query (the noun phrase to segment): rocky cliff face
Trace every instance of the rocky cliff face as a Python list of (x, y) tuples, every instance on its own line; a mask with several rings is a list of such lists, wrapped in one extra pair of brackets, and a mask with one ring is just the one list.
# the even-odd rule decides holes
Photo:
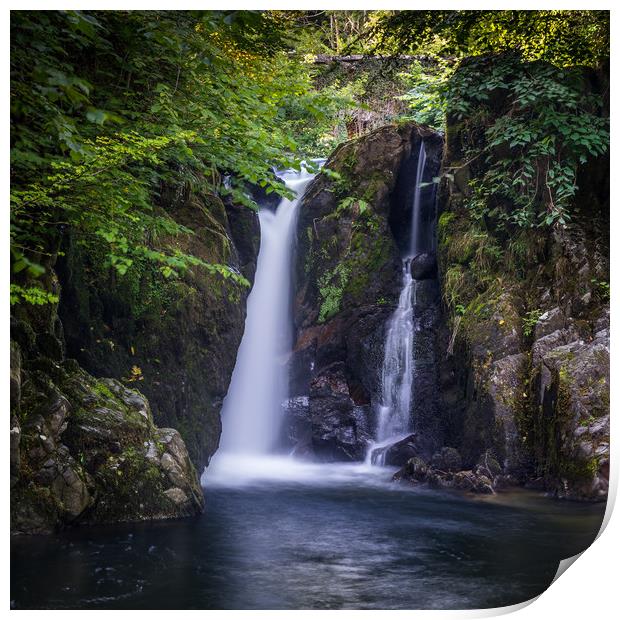
[(507, 231), (488, 221), (481, 225), (466, 206), (471, 181), (484, 172), (485, 160), (465, 161), (463, 145), (479, 139), (475, 123), (449, 118), (445, 153), (440, 137), (417, 125), (388, 126), (340, 146), (325, 165), (338, 175), (320, 174), (310, 187), (301, 206), (297, 231), (294, 316), (297, 337), (291, 361), (291, 398), (287, 405), (286, 440), (300, 452), (329, 460), (361, 460), (375, 431), (386, 328), (400, 291), (402, 249), (408, 242), (410, 215), (402, 205), (410, 205), (412, 157), (423, 137), (431, 160), (443, 159), (444, 176), (438, 202), (439, 291), (432, 254), (413, 266), (418, 280), (415, 315), (417, 358), (411, 411), (417, 433), (386, 450), (385, 457), (393, 465), (405, 465), (396, 478), (417, 483), (487, 493), (504, 486), (524, 485), (551, 491), (562, 498), (605, 499), (607, 492), (609, 464), (609, 245), (608, 160), (598, 160), (581, 169), (572, 218), (568, 226)]
[(417, 156), (421, 139), (425, 140), (429, 159), (439, 162), (442, 150), (442, 139), (430, 130), (411, 124), (387, 126), (339, 147), (325, 165), (338, 176), (322, 173), (311, 184), (301, 205), (297, 229), (294, 318), (297, 336), (291, 361), (291, 399), (288, 404), (287, 438), (298, 451), (329, 460), (363, 460), (369, 441), (374, 433), (386, 324), (397, 303), (402, 276), (399, 244), (404, 243), (409, 230), (410, 204), (404, 197), (406, 185), (415, 183), (410, 177), (412, 152)]
[[(180, 279), (170, 282), (164, 281), (150, 264), (133, 265), (124, 277), (118, 278), (108, 269), (101, 269), (96, 256), (86, 255), (75, 245), (70, 246), (58, 269), (62, 290), (59, 314), (63, 325), (68, 356), (75, 358), (84, 369), (96, 376), (111, 376), (133, 382), (150, 401), (156, 424), (177, 428), (185, 440), (192, 459), (200, 472), (217, 448), (221, 431), (220, 408), (227, 391), (245, 321), (245, 301), (249, 288), (239, 287), (200, 267), (194, 267)], [(172, 245), (207, 262), (228, 265), (252, 280), (255, 269), (260, 233), (257, 215), (245, 207), (223, 204), (218, 197), (168, 189), (162, 193), (161, 202), (168, 214), (191, 231), (186, 235), (172, 239), (162, 238), (154, 242), (165, 247)]]
[(439, 250), (443, 293), (447, 308), (446, 325), (440, 337), (442, 422), (447, 444), (460, 450), (465, 465), (471, 469), (489, 449), (509, 481), (548, 489), (565, 498), (596, 499), (607, 497), (609, 459), (609, 161), (602, 158), (580, 169), (573, 217), (565, 227), (501, 230), (491, 217), (481, 225), (465, 206), (472, 190), (469, 182), (481, 176), (490, 160), (465, 161), (463, 146), (481, 138), (475, 119), (449, 119), (444, 169), (455, 173), (443, 182), (439, 204)]

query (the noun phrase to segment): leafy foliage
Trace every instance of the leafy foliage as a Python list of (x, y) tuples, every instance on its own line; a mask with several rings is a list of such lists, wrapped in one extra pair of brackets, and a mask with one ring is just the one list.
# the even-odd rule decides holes
[(365, 38), (373, 43), (375, 50), (385, 53), (432, 53), (460, 57), (510, 51), (518, 51), (525, 60), (545, 60), (561, 67), (582, 64), (594, 66), (609, 57), (609, 11), (565, 10), (542, 10), (538, 11), (508, 10), (495, 11), (489, 10), (431, 11), (379, 11), (369, 22)]
[(450, 78), (455, 68), (454, 63), (440, 57), (423, 61), (417, 60), (412, 63), (408, 71), (402, 74), (406, 81), (409, 89), (401, 98), (408, 103), (409, 112), (406, 116), (418, 123), (427, 125), (437, 130), (442, 130), (444, 125), (446, 109), (446, 94)]
[(486, 163), (484, 174), (470, 181), (473, 194), (468, 204), (475, 218), (494, 217), (500, 225), (508, 223), (523, 227), (564, 224), (570, 219), (570, 209), (577, 190), (577, 167), (606, 153), (609, 147), (609, 120), (602, 112), (602, 99), (588, 92), (582, 71), (561, 69), (543, 62), (525, 63), (515, 53), (499, 56), (481, 57), (467, 61), (450, 80), (447, 95), (448, 113), (455, 119), (466, 123), (472, 135), (480, 135), (479, 141), (466, 147), (465, 160), (472, 161), (483, 156)]
[[(308, 157), (318, 158), (327, 157), (339, 143), (347, 139), (346, 121), (358, 106), (354, 89), (348, 83), (341, 86), (338, 82), (317, 89), (318, 72), (307, 65), (306, 69), (312, 77), (312, 89), (303, 95), (288, 99), (282, 109), (282, 128), (295, 138), (300, 151)], [(308, 115), (308, 109), (312, 109), (314, 114)]]
[(531, 336), (538, 321), (542, 313), (540, 309), (534, 309), (526, 312), (524, 318), (522, 319), (523, 327), (522, 331), (524, 336), (527, 337)]
[[(600, 101), (583, 94), (578, 73), (526, 60), (545, 59), (561, 66), (579, 63), (594, 65), (609, 53), (607, 11), (269, 11), (16, 11), (11, 17), (11, 246), (13, 283), (25, 291), (52, 265), (64, 235), (70, 231), (79, 244), (103, 254), (102, 268), (112, 268), (122, 278), (136, 262), (152, 261), (162, 278), (174, 278), (193, 268), (204, 269), (237, 287), (247, 282), (226, 265), (208, 263), (179, 250), (174, 237), (193, 234), (162, 208), (165, 188), (219, 195), (256, 209), (246, 190), (248, 183), (259, 184), (269, 193), (286, 194), (286, 188), (275, 180), (274, 169), (300, 166), (301, 159), (326, 155), (342, 140), (404, 116), (440, 128), (446, 111), (483, 129), (483, 145), (470, 145), (467, 157), (488, 157), (488, 172), (474, 181), (470, 208), (479, 220), (490, 216), (521, 227), (567, 222), (575, 192), (577, 166), (608, 150), (607, 121), (600, 115)], [(320, 53), (420, 52), (434, 55), (425, 59), (365, 60), (352, 72), (342, 66), (316, 67), (311, 60)], [(456, 63), (437, 54), (469, 55), (518, 49), (522, 57), (512, 54), (466, 63), (453, 73)], [(499, 95), (507, 102), (500, 115), (491, 112)], [(15, 294), (15, 302), (35, 297)]]
[(339, 263), (333, 270), (322, 275), (318, 282), (319, 286), (319, 292), (321, 299), (321, 303), (318, 320), (319, 323), (323, 323), (339, 312), (342, 298), (350, 276), (350, 268), (344, 263)]
[(295, 115), (289, 123), (291, 130), (303, 150), (315, 156), (328, 156), (338, 144), (348, 139), (362, 135), (378, 127), (401, 119), (406, 111), (406, 103), (400, 98), (407, 90), (405, 73), (411, 63), (407, 60), (384, 59), (372, 57), (361, 58), (352, 63), (341, 62), (336, 60), (323, 64), (314, 64), (310, 55), (305, 65), (312, 78), (312, 85), (316, 92), (311, 97), (319, 105), (323, 114), (312, 117)]
[(311, 101), (309, 76), (287, 57), (283, 31), (268, 13), (245, 11), (111, 11), (95, 12), (67, 11), (23, 12), (11, 14), (11, 166), (12, 196), (11, 237), (14, 276), (27, 272), (29, 277), (40, 276), (54, 256), (65, 231), (71, 230), (83, 245), (104, 245), (108, 250), (108, 262), (121, 276), (138, 256), (156, 261), (163, 276), (173, 277), (198, 264), (241, 285), (245, 281), (224, 265), (210, 265), (182, 253), (156, 251), (153, 243), (158, 237), (190, 233), (157, 207), (160, 191), (165, 185), (218, 194), (255, 208), (246, 194), (246, 183), (262, 182), (278, 193), (286, 191), (273, 175), (276, 168), (299, 165), (298, 147), (283, 121), (293, 100), (297, 102), (297, 116), (312, 117), (320, 108)]
[(32, 305), (44, 305), (50, 303), (54, 303), (58, 302), (58, 296), (38, 286), (31, 286), (25, 287), (15, 284), (10, 284), (10, 301), (11, 305), (22, 302), (25, 302)]
[(366, 30), (376, 11), (344, 10), (321, 10), (319, 11), (269, 11), (272, 17), (277, 20), (286, 28), (295, 42), (295, 51), (301, 55), (356, 53), (362, 53), (368, 49), (368, 42), (366, 36)]
[(359, 199), (354, 196), (348, 196), (339, 202), (336, 210), (334, 215), (339, 216), (344, 212), (351, 208), (355, 210), (357, 214), (362, 215), (368, 211), (369, 207), (368, 203), (362, 199)]

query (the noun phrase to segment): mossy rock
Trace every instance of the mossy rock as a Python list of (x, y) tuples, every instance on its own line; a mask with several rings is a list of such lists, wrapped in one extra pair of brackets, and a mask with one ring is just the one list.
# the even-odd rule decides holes
[(74, 363), (61, 365), (42, 358), (30, 360), (19, 403), (20, 422), (19, 459), (11, 492), (13, 531), (21, 533), (49, 532), (62, 526), (80, 522), (98, 523), (183, 517), (201, 513), (204, 504), (198, 477), (181, 438), (174, 429), (158, 429), (154, 424), (148, 401), (139, 392), (111, 379), (95, 379)]

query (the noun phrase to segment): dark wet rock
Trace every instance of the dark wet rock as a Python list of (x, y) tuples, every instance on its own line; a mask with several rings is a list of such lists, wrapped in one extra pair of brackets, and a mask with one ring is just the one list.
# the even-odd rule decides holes
[(492, 480), (502, 474), (502, 467), (491, 450), (486, 450), (479, 458), (476, 466), (475, 471), (485, 475)]
[(15, 341), (11, 340), (10, 345), (10, 414), (11, 418), (10, 423), (10, 482), (12, 488), (18, 480), (20, 461), (20, 450), (21, 428), (19, 421), (19, 416), (21, 396), (21, 351), (19, 346)]
[(568, 344), (579, 339), (577, 332), (572, 329), (559, 329), (535, 340), (531, 348), (533, 365), (539, 364), (545, 355), (555, 348)]
[[(258, 204), (260, 208), (264, 208), (274, 212), (281, 201), (281, 197), (275, 190), (268, 193), (266, 188), (255, 184), (248, 184), (249, 193), (254, 201)], [(276, 182), (282, 185), (284, 185), (283, 181), (277, 177)]]
[(610, 309), (608, 305), (602, 309), (601, 316), (597, 319), (595, 323), (595, 327), (594, 331), (597, 333), (605, 330), (609, 330), (610, 326)]
[(495, 490), (503, 490), (521, 486), (527, 486), (527, 483), (524, 484), (523, 481), (509, 474), (500, 474), (494, 478), (493, 484)]
[(397, 472), (393, 476), (393, 480), (413, 484), (423, 484), (432, 488), (443, 489), (452, 489), (479, 494), (495, 494), (493, 479), (482, 471), (461, 470), (441, 468), (434, 464), (429, 465), (422, 459), (417, 456), (408, 460), (406, 464)]
[(290, 449), (292, 453), (298, 456), (312, 456), (312, 422), (309, 407), (309, 397), (307, 396), (298, 396), (287, 399), (283, 404), (284, 414), (284, 425), (282, 442)]
[(609, 480), (609, 335), (605, 329), (589, 342), (578, 340), (545, 351), (536, 367), (538, 388), (536, 398), (540, 413), (540, 419), (560, 441), (548, 446), (556, 468), (547, 473), (547, 484), (553, 484), (550, 479), (556, 478), (555, 491), (562, 497), (597, 499), (606, 497)]
[(370, 440), (369, 436), (358, 428), (356, 419), (351, 408), (344, 403), (322, 400), (315, 402), (314, 414), (312, 418), (312, 437), (311, 441), (313, 454), (321, 460), (334, 461), (358, 461), (363, 459)]
[[(309, 187), (301, 204), (297, 223), (294, 307), (296, 342), (290, 364), (293, 396), (308, 395), (308, 415), (313, 425), (313, 450), (323, 455), (346, 452), (347, 458), (363, 459), (367, 441), (373, 434), (380, 391), (386, 325), (397, 304), (402, 282), (401, 245), (408, 242), (396, 232), (410, 229), (403, 224), (411, 214), (409, 167), (415, 167), (421, 139), (425, 139), (428, 161), (438, 165), (442, 150), (442, 137), (427, 128), (408, 123), (397, 126), (387, 126), (338, 147), (325, 166), (342, 175), (338, 183), (325, 174), (319, 174)], [(436, 281), (420, 280), (422, 302), (439, 305), (440, 293)], [(341, 369), (343, 391), (325, 394), (318, 387), (337, 367)], [(433, 417), (433, 372), (429, 371), (424, 378), (426, 409), (419, 402), (417, 412), (426, 411), (430, 421)], [(431, 329), (435, 319), (429, 314), (422, 317), (424, 307), (420, 305), (419, 331)], [(346, 197), (363, 200), (367, 207), (362, 210), (354, 199), (344, 211), (338, 207)], [(359, 422), (353, 422), (355, 408), (361, 412), (365, 428), (361, 435)], [(434, 212), (432, 208), (426, 215), (434, 222)], [(432, 334), (426, 345), (429, 352), (432, 347)]]
[[(441, 289), (438, 281), (436, 280), (427, 279), (416, 282), (415, 303), (416, 308), (428, 308), (439, 304), (441, 299)], [(434, 319), (436, 320), (440, 319), (440, 314), (434, 312)]]
[(11, 416), (10, 439), (10, 484), (12, 488), (18, 481), (20, 465), (20, 452), (21, 430), (17, 416), (13, 415)]
[(560, 308), (556, 307), (543, 313), (539, 318), (535, 326), (535, 339), (538, 340), (552, 333), (565, 327), (566, 319)]
[(394, 466), (401, 467), (407, 463), (412, 458), (426, 455), (428, 452), (428, 447), (424, 446), (422, 441), (417, 434), (412, 434), (392, 444), (376, 448), (372, 451), (371, 458), (371, 463), (379, 463), (388, 466)]
[(454, 475), (453, 482), (454, 487), (460, 490), (483, 494), (493, 494), (494, 492), (491, 480), (486, 475), (477, 474), (471, 471), (459, 471)]
[(412, 277), (417, 280), (433, 280), (437, 278), (437, 259), (435, 254), (427, 253), (420, 253), (411, 260), (410, 268)]
[(447, 472), (456, 471), (462, 468), (462, 459), (460, 453), (455, 448), (449, 447), (444, 447), (432, 456), (431, 463), (432, 467)]
[(521, 321), (517, 309), (518, 301), (509, 292), (501, 292), (488, 313), (479, 317), (463, 317), (456, 320), (451, 329), (447, 326), (440, 328), (441, 349), (445, 352), (438, 360), (441, 387), (439, 408), (443, 417), (442, 424), (446, 439), (460, 451), (465, 468), (473, 468), (481, 452), (491, 448), (502, 463), (507, 459), (518, 468), (524, 460), (519, 450), (520, 444), (516, 430), (520, 412), (518, 405), (524, 402), (524, 392), (526, 356), (521, 357)]
[(503, 467), (507, 472), (516, 473), (521, 471), (525, 457), (522, 451), (522, 443), (518, 418), (524, 407), (524, 401), (527, 397), (527, 356), (522, 353), (505, 357), (493, 363), (490, 369), (489, 386), (489, 394), (495, 414), (496, 432), (501, 438), (503, 461)]
[(42, 356), (46, 357), (54, 361), (61, 361), (64, 356), (64, 347), (62, 341), (52, 333), (47, 332), (43, 333), (37, 334), (35, 342), (35, 346)]
[(260, 225), (258, 219), (258, 214), (245, 206), (237, 205), (230, 202), (226, 202), (226, 212), (229, 234), (233, 242), (233, 247), (237, 255), (236, 258), (240, 270), (247, 279), (252, 281), (254, 277), (260, 242)]
[(10, 407), (12, 412), (18, 409), (21, 398), (21, 367), (22, 359), (20, 347), (14, 340), (11, 340), (10, 345)]
[(283, 443), (298, 456), (313, 457), (323, 461), (346, 461), (363, 459), (371, 438), (368, 429), (369, 408), (364, 405), (358, 405), (352, 397), (346, 380), (342, 371), (342, 365), (335, 365), (328, 368), (320, 375), (313, 378), (310, 388), (310, 394), (289, 398), (283, 405), (285, 416)]
[(326, 369), (325, 373), (315, 378), (312, 383), (309, 404), (312, 453), (322, 460), (337, 461), (363, 459), (370, 441), (364, 414), (351, 398), (342, 367), (337, 366)]
[[(156, 269), (130, 270), (119, 281), (110, 270), (101, 266), (98, 257), (89, 255), (68, 236), (64, 249), (65, 254), (57, 266), (62, 286), (59, 314), (62, 320), (68, 355), (75, 358), (83, 368), (95, 376), (139, 381), (140, 390), (149, 401), (154, 419), (159, 426), (177, 428), (182, 435), (194, 462), (201, 471), (218, 447), (221, 429), (220, 410), (229, 385), (245, 323), (245, 301), (250, 288), (233, 285), (202, 266), (194, 266), (177, 279), (165, 280)], [(166, 186), (161, 191), (160, 208), (192, 232), (174, 237), (173, 247), (192, 254), (207, 263), (227, 265), (251, 281), (254, 276), (260, 236), (257, 214), (248, 208), (223, 202), (215, 195)], [(171, 240), (163, 235), (156, 240), (154, 249), (166, 252)]]
[(401, 479), (405, 477), (419, 481), (424, 481), (429, 470), (428, 464), (421, 457), (414, 457), (409, 459), (403, 468), (393, 476), (395, 480)]
[(301, 346), (292, 352), (287, 368), (289, 383), (289, 396), (296, 397), (309, 394), (311, 382), (314, 376), (316, 349), (316, 340), (312, 334), (308, 333), (308, 337), (305, 341), (301, 340)]

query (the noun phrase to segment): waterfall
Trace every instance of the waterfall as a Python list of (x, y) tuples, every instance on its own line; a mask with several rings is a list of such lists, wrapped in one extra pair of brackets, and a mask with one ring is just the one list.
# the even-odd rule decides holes
[(292, 328), (290, 319), (292, 251), (297, 210), (305, 189), (314, 176), (303, 168), (300, 172), (286, 171), (279, 175), (289, 189), (297, 193), (293, 201), (283, 198), (274, 212), (266, 208), (259, 209), (261, 239), (254, 284), (247, 301), (247, 313), (244, 332), (228, 392), (222, 407), (222, 433), (219, 452), (249, 455), (264, 455), (272, 452), (278, 441), (282, 417), (282, 403), (286, 397), (287, 387), (286, 361), (292, 346)]
[(381, 379), (381, 400), (378, 410), (376, 442), (369, 450), (367, 459), (382, 465), (386, 452), (380, 448), (388, 446), (412, 431), (410, 417), (415, 366), (413, 349), (414, 343), (414, 311), (416, 283), (411, 274), (411, 261), (425, 244), (421, 236), (423, 231), (420, 225), (421, 213), (421, 190), (426, 161), (426, 150), (422, 140), (418, 156), (412, 212), (409, 252), (402, 261), (402, 287), (397, 308), (389, 320), (385, 345)]

